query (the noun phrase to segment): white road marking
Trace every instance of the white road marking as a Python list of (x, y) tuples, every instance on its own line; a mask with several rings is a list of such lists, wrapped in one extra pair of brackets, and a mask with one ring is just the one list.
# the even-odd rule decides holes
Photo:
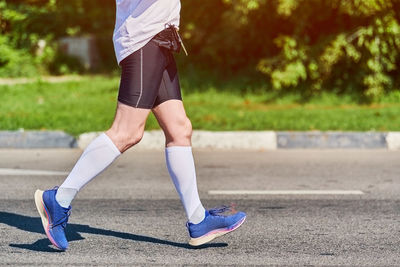
[(207, 194), (214, 195), (363, 195), (364, 192), (357, 190), (210, 190)]
[(42, 170), (38, 170), (18, 169), (14, 169), (0, 168), (0, 175), (20, 175), (18, 176), (25, 175), (35, 175), (50, 176), (55, 175), (53, 176), (60, 175), (67, 175), (68, 173), (69, 172), (52, 171)]

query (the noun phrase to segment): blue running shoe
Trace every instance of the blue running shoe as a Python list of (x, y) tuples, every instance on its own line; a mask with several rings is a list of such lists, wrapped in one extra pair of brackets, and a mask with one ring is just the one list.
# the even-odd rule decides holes
[(62, 250), (66, 250), (68, 247), (68, 242), (65, 235), (65, 228), (67, 224), (70, 213), (71, 207), (65, 208), (59, 205), (55, 198), (57, 191), (57, 187), (53, 188), (55, 189), (43, 191), (37, 189), (34, 196), (35, 198), (35, 203), (38, 211), (41, 217), (42, 223), (47, 236), (53, 245)]
[(223, 235), (233, 231), (243, 224), (246, 218), (246, 214), (243, 212), (238, 212), (232, 215), (222, 215), (227, 211), (234, 211), (230, 207), (222, 206), (224, 207), (212, 209), (205, 212), (205, 217), (203, 221), (197, 224), (187, 223), (187, 227), (191, 238), (189, 242), (190, 246), (199, 246), (208, 242), (215, 238)]

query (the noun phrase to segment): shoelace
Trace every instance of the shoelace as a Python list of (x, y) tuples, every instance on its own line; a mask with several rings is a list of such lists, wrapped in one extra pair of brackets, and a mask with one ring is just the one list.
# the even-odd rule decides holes
[(228, 206), (219, 206), (221, 207), (217, 207), (209, 210), (209, 213), (214, 216), (221, 216), (221, 214), (227, 211), (232, 211), (232, 208)]
[[(218, 216), (225, 217), (222, 213), (226, 212), (227, 211), (233, 211), (231, 212), (236, 213), (235, 204), (232, 204), (232, 206), (225, 206), (225, 205), (213, 208), (213, 209), (208, 210), (209, 214), (213, 216)], [(189, 227), (191, 223), (188, 220), (186, 223), (186, 227), (190, 228)]]
[[(59, 220), (51, 225), (52, 229), (53, 228), (57, 226), (60, 225), (64, 228), (66, 227), (69, 217), (71, 213), (71, 211), (69, 210), (65, 210), (64, 212), (64, 216)], [(60, 187), (56, 186), (52, 189), (55, 190), (56, 190)]]
[(57, 222), (53, 223), (51, 227), (53, 228), (58, 226), (60, 225), (64, 228), (66, 227), (69, 217), (71, 213), (70, 209), (65, 211), (65, 216), (64, 216), (59, 220)]

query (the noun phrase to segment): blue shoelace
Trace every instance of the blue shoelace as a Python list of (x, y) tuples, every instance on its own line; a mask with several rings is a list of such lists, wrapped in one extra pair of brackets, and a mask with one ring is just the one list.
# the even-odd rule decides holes
[(232, 211), (232, 208), (228, 206), (222, 206), (218, 207), (211, 209), (208, 211), (211, 215), (216, 216), (222, 216), (222, 213), (229, 211)]
[[(59, 225), (60, 225), (64, 228), (66, 227), (69, 217), (71, 213), (70, 209), (66, 210), (64, 210), (64, 216), (59, 220), (51, 225), (52, 228), (57, 227)], [(60, 187), (56, 186), (52, 189), (54, 190), (58, 190), (58, 188)]]
[(56, 227), (60, 225), (64, 228), (66, 227), (69, 217), (71, 213), (71, 211), (69, 210), (65, 210), (64, 212), (64, 216), (56, 222), (51, 225), (52, 228)]

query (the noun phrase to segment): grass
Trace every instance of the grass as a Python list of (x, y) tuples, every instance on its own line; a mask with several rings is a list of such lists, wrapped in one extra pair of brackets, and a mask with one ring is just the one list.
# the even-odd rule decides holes
[[(209, 84), (191, 79), (182, 79), (183, 96), (186, 110), (192, 122), (194, 129), (213, 130), (219, 131), (226, 130), (294, 130), (298, 131), (319, 130), (368, 131), (400, 131), (400, 91), (393, 92), (377, 103), (367, 105), (358, 103), (349, 96), (342, 97), (327, 93), (304, 101), (301, 96), (293, 93), (280, 96), (274, 92), (268, 91), (260, 85), (258, 93), (242, 93), (244, 84), (228, 82), (222, 85)], [(91, 131), (102, 131), (108, 128), (112, 121), (115, 109), (119, 79), (115, 77), (97, 76), (93, 77), (84, 77), (79, 81), (72, 81), (56, 83), (40, 82), (12, 85), (0, 85), (0, 130), (32, 129), (47, 130), (63, 130), (74, 135)], [(151, 115), (146, 125), (146, 129), (159, 129), (155, 118)]]

